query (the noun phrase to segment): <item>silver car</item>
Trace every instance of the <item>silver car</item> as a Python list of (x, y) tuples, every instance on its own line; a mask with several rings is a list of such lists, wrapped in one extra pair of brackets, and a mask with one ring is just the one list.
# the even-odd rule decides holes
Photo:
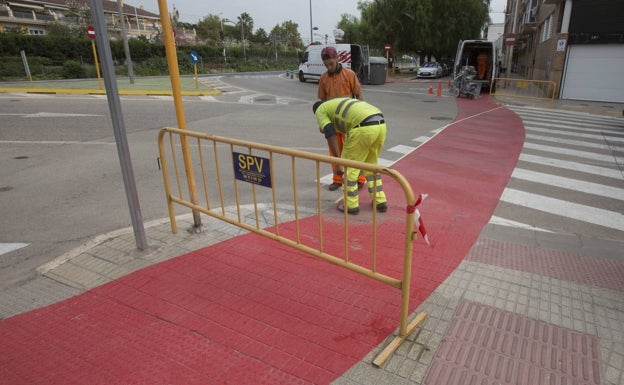
[(418, 69), (417, 74), (417, 78), (433, 78), (435, 79), (443, 76), (443, 69), (441, 65), (436, 62), (427, 62)]

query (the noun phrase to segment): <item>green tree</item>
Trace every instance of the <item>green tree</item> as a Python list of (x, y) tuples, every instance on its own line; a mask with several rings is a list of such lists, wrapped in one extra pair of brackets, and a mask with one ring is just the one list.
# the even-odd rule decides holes
[(220, 45), (222, 41), (220, 36), (221, 28), (221, 18), (217, 15), (209, 14), (199, 21), (195, 26), (195, 30), (198, 38), (202, 41), (208, 44)]
[(267, 33), (263, 28), (259, 28), (255, 33), (250, 36), (250, 41), (261, 45), (265, 45), (269, 43), (270, 39)]
[(304, 48), (301, 37), (298, 31), (298, 24), (294, 22), (290, 21), (286, 21), (280, 25), (276, 25), (272, 30), (269, 36), (270, 39), (273, 43), (286, 48), (297, 48), (302, 49)]
[(363, 41), (361, 31), (361, 26), (360, 22), (358, 18), (352, 15), (348, 14), (342, 14), (341, 18), (336, 27), (344, 32), (344, 37), (343, 35), (342, 41), (352, 43), (360, 43)]
[(374, 49), (380, 49), (385, 44), (391, 44), (395, 51), (415, 53), (430, 60), (433, 56), (437, 59), (453, 57), (459, 40), (480, 38), (489, 21), (489, 0), (374, 0), (370, 2), (361, 2), (358, 6), (361, 12), (361, 20), (360, 31), (362, 39)]
[(79, 2), (75, 0), (69, 0), (65, 3), (68, 7), (68, 11), (65, 13), (65, 17), (72, 20), (72, 23), (70, 23), (70, 34), (76, 37), (80, 37), (86, 35), (86, 27), (91, 24), (92, 19), (91, 12), (89, 8), (85, 2)]

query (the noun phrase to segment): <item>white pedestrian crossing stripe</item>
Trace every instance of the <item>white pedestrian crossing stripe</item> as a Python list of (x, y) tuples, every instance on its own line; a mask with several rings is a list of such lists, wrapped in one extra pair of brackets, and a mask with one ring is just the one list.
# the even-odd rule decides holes
[[(509, 106), (522, 120), (526, 130), (525, 142), (516, 167), (500, 199), (505, 205), (500, 206), (490, 220), (490, 224), (541, 231), (561, 232), (567, 226), (561, 221), (578, 221), (615, 230), (624, 236), (624, 171), (622, 167), (620, 151), (624, 142), (621, 119), (599, 116), (583, 113), (565, 112), (527, 107)], [(526, 214), (527, 210), (514, 210), (513, 207), (534, 210), (540, 215)], [(527, 223), (527, 215), (533, 218), (534, 223)], [(521, 215), (523, 219), (513, 217)]]
[(0, 255), (2, 255), (19, 249), (28, 246), (28, 244), (26, 243), (0, 243)]
[(545, 157), (529, 154), (520, 154), (519, 159), (521, 161), (564, 169), (591, 174), (600, 175), (611, 178), (622, 178), (622, 173), (620, 170), (586, 164), (570, 161)]
[(575, 203), (559, 199), (513, 189), (506, 188), (499, 200), (536, 210), (602, 226), (618, 230), (624, 230), (624, 214), (598, 208)]
[(549, 174), (532, 171), (519, 168), (517, 168), (512, 172), (512, 177), (515, 178), (543, 184), (556, 187), (592, 194), (624, 201), (624, 189), (595, 183)]

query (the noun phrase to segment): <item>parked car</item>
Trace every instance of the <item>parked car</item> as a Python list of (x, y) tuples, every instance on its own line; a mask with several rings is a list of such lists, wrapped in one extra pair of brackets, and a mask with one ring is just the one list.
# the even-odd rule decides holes
[(442, 68), (442, 72), (441, 76), (444, 77), (449, 75), (451, 70), (451, 68), (445, 62), (441, 62), (440, 64)]
[(426, 62), (418, 69), (417, 74), (417, 78), (438, 78), (443, 76), (443, 69), (439, 62)]

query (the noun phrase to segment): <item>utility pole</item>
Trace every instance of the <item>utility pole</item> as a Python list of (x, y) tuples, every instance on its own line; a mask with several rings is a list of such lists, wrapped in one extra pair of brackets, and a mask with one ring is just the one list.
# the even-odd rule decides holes
[(128, 68), (128, 74), (131, 84), (134, 84), (134, 77), (131, 57), (129, 48), (128, 39), (123, 12), (123, 0), (118, 0), (118, 8), (120, 20), (122, 37), (123, 41), (126, 60)]
[(310, 25), (310, 44), (314, 43), (313, 42), (313, 32), (312, 13), (312, 0), (309, 0), (309, 7)]
[(138, 249), (144, 250), (148, 247), (145, 232), (131, 159), (124, 120), (116, 80), (105, 19), (102, 2), (98, 0), (87, 0), (93, 18), (97, 48), (100, 52), (108, 102), (121, 169), (123, 179), (136, 243)]
[(244, 55), (244, 59), (246, 62), (246, 49), (244, 31), (244, 24), (241, 19), (240, 23), (241, 25), (241, 38), (243, 47)]
[(226, 53), (225, 43), (224, 28), (223, 24), (224, 20), (223, 18), (220, 19), (221, 27), (220, 36), (222, 41), (223, 49), (224, 64), (228, 63), (227, 62)]

